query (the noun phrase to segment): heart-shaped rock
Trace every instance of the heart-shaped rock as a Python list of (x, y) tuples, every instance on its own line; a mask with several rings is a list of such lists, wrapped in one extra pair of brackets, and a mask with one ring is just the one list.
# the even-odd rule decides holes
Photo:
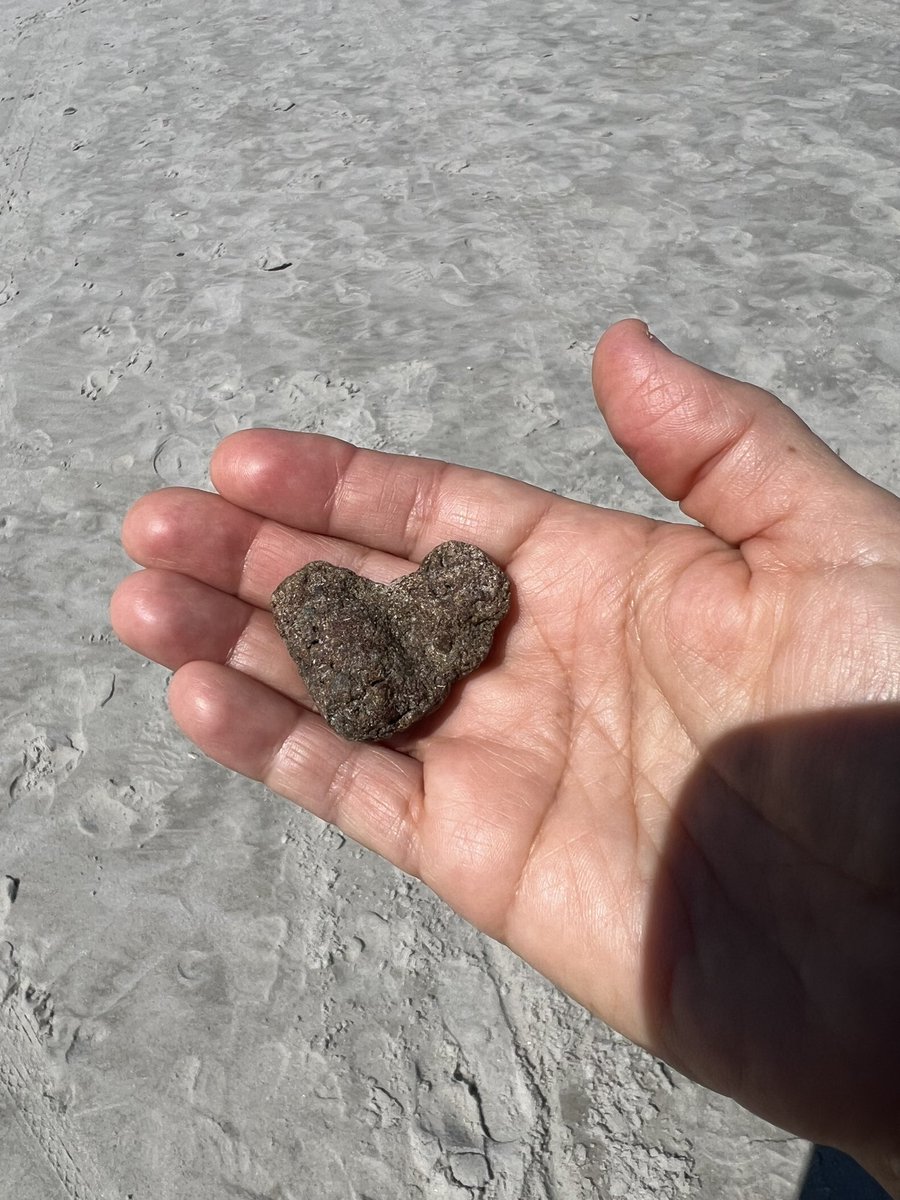
[(383, 585), (326, 562), (314, 561), (284, 580), (273, 593), (272, 608), (276, 625), (320, 713), (334, 730), (349, 740), (378, 741), (400, 732), (440, 706), (455, 680), (478, 667), (489, 651), (495, 629), (508, 611), (510, 591), (508, 578), (479, 547), (463, 542), (445, 542), (428, 553), (417, 571)]

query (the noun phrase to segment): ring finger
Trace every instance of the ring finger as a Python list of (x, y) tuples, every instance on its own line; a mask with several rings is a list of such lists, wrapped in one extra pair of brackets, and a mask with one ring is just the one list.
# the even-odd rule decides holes
[(137, 652), (173, 670), (197, 659), (228, 666), (244, 673), (306, 707), (311, 707), (309, 694), (276, 631), (271, 616), (256, 606), (175, 571), (150, 568), (127, 577), (115, 591), (110, 608), (113, 626), (122, 641)]

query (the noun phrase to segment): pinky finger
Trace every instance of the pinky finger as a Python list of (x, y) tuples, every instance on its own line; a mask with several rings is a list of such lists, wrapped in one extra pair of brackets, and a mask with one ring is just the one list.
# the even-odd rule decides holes
[(406, 873), (419, 874), (415, 818), (422, 808), (422, 767), (416, 761), (386, 747), (347, 742), (331, 731), (319, 716), (235, 669), (211, 662), (197, 661), (185, 665), (175, 673), (169, 688), (169, 707), (182, 730), (206, 755), (226, 767), (266, 784), (270, 789), (336, 826), (350, 838), (378, 853)]

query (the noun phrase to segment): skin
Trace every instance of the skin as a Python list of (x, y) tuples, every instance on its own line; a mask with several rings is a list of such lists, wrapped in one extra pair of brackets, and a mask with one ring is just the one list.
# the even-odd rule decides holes
[[(686, 1074), (798, 1135), (851, 1152), (896, 1197), (900, 1196), (900, 872), (900, 500), (854, 473), (773, 395), (682, 360), (631, 319), (607, 329), (594, 354), (593, 390), (612, 435), (646, 477), (698, 524), (671, 524), (569, 501), (509, 479), (429, 460), (371, 452), (322, 436), (261, 429), (232, 434), (213, 453), (210, 476), (218, 494), (171, 488), (141, 498), (124, 520), (123, 545), (142, 570), (123, 580), (112, 601), (112, 623), (125, 644), (174, 670), (168, 700), (177, 723), (205, 754), (301, 805), (424, 882), (478, 928), (505, 943), (596, 1015)], [(316, 715), (268, 613), (272, 590), (309, 560), (326, 559), (383, 582), (414, 568), (432, 547), (448, 538), (475, 542), (507, 571), (514, 586), (514, 605), (484, 666), (456, 688), (447, 707), (387, 746), (343, 742)]]

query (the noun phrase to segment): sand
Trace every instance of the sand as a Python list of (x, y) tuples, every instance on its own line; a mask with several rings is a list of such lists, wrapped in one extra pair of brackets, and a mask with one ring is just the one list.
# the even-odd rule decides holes
[(615, 318), (637, 314), (681, 353), (778, 391), (855, 467), (896, 491), (900, 306), (897, 282), (896, 69), (900, 16), (895, 2), (712, 0), (638, 7), (581, 0), (240, 0), (78, 0), (59, 6), (6, 0), (0, 16), (0, 509), (3, 645), (0, 818), (0, 1107), (1, 1200), (402, 1198), (513, 1200), (685, 1197), (778, 1200), (798, 1195), (809, 1147), (690, 1083), (612, 1034), (502, 948), (468, 928), (427, 891), (286, 802), (200, 758), (173, 727), (164, 704), (167, 673), (123, 649), (109, 631), (106, 601), (127, 562), (116, 541), (123, 511), (142, 491), (172, 484), (206, 487), (207, 457), (220, 436), (257, 423), (328, 432), (360, 443), (490, 468), (581, 499), (663, 517), (672, 514), (613, 445), (592, 404), (587, 371), (595, 337)]

